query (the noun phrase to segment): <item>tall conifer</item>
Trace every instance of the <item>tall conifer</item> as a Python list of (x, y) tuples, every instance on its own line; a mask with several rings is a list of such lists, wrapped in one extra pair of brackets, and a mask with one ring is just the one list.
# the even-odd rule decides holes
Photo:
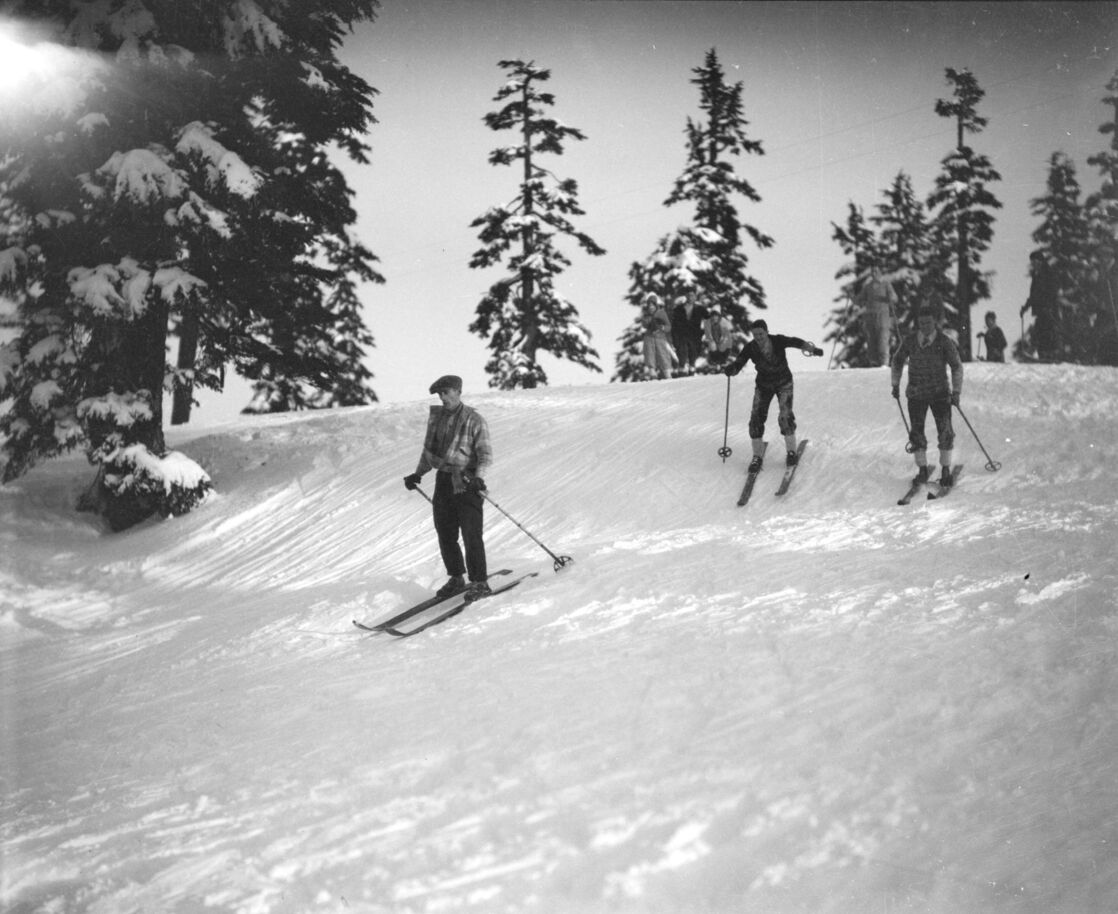
[(989, 247), (993, 237), (994, 217), (991, 211), (1001, 208), (1001, 204), (987, 186), (1001, 178), (987, 156), (978, 153), (965, 142), (966, 134), (978, 134), (988, 121), (977, 113), (977, 106), (985, 94), (970, 71), (946, 68), (946, 79), (953, 89), (953, 98), (936, 100), (935, 114), (955, 121), (957, 130), (956, 148), (941, 161), (942, 169), (927, 200), (928, 209), (933, 213), (933, 235), (937, 249), (936, 258), (942, 262), (954, 262), (956, 270), (953, 302), (945, 302), (949, 321), (958, 333), (960, 353), (964, 360), (971, 360), (972, 310), (973, 305), (990, 297), (990, 274), (980, 272), (982, 255)]
[(517, 193), (510, 204), (492, 208), (472, 222), (484, 246), (471, 257), (470, 268), (489, 268), (508, 256), (508, 274), (491, 286), (479, 304), (470, 330), (488, 340), (492, 355), (486, 365), (490, 386), (506, 389), (535, 387), (548, 381), (537, 357), (541, 351), (598, 372), (597, 353), (590, 345), (590, 332), (579, 322), (577, 309), (557, 291), (554, 279), (572, 263), (555, 245), (556, 236), (570, 236), (585, 252), (596, 256), (606, 253), (590, 236), (577, 230), (567, 216), (585, 214), (578, 203), (578, 188), (575, 179), (558, 179), (540, 162), (544, 155), (562, 155), (565, 141), (587, 139), (581, 131), (560, 122), (546, 110), (555, 104), (554, 96), (538, 88), (551, 77), (550, 71), (520, 60), (501, 60), (498, 65), (507, 72), (507, 80), (493, 99), (504, 104), (502, 108), (485, 116), (485, 124), (495, 131), (514, 130), (519, 142), (493, 150), (488, 161), (495, 166), (520, 164), (522, 171)]
[[(719, 307), (741, 333), (749, 321), (749, 310), (767, 307), (763, 286), (749, 271), (749, 259), (744, 248), (746, 237), (762, 250), (773, 245), (773, 239), (752, 225), (742, 223), (735, 202), (736, 197), (759, 203), (761, 197), (752, 185), (735, 171), (735, 161), (745, 155), (764, 155), (762, 143), (747, 136), (742, 82), (729, 85), (715, 49), (708, 50), (703, 65), (694, 69), (692, 83), (699, 88), (701, 120), (688, 119), (685, 127), (687, 158), (683, 171), (674, 184), (664, 206), (689, 203), (694, 209), (692, 224), (660, 238), (653, 253), (643, 262), (634, 262), (630, 269), (631, 284), (626, 299), (638, 308), (647, 293), (656, 293), (671, 309), (683, 288), (695, 288), (699, 306)], [(638, 358), (642, 319), (640, 314), (623, 334), (614, 380), (642, 380), (646, 374)], [(685, 273), (661, 268), (665, 260), (696, 265)]]
[(1090, 240), (1090, 261), (1084, 283), (1091, 319), (1096, 361), (1107, 365), (1118, 365), (1118, 71), (1107, 82), (1103, 104), (1110, 108), (1109, 117), (1099, 126), (1099, 132), (1110, 138), (1107, 148), (1088, 158), (1088, 163), (1098, 169), (1101, 178), (1100, 189), (1089, 196), (1086, 202), (1086, 215)]
[(1063, 152), (1056, 152), (1050, 156), (1045, 195), (1030, 200), (1030, 212), (1042, 221), (1032, 234), (1033, 241), (1049, 266), (1062, 293), (1056, 319), (1056, 331), (1064, 360), (1083, 363), (1090, 360), (1090, 352), (1093, 347), (1091, 336), (1091, 309), (1081, 293), (1088, 270), (1088, 235), (1086, 215), (1080, 200), (1080, 189), (1074, 164)]

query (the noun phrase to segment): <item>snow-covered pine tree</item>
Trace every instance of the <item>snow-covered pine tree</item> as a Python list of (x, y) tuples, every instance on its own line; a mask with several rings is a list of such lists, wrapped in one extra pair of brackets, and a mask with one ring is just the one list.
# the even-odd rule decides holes
[(877, 206), (877, 212), (867, 220), (861, 209), (849, 202), (845, 228), (832, 223), (834, 231), (832, 237), (850, 260), (835, 273), (841, 284), (840, 306), (833, 311), (827, 322), (835, 328), (824, 338), (839, 345), (836, 363), (846, 367), (860, 367), (869, 364), (866, 333), (855, 303), (864, 283), (869, 279), (871, 267), (877, 266), (881, 271), (882, 278), (891, 283), (897, 295), (895, 333), (902, 335), (913, 328), (922, 283), (928, 274), (931, 255), (930, 229), (924, 208), (914, 192), (910, 176), (901, 170)]
[(832, 312), (826, 323), (834, 327), (824, 335), (824, 341), (832, 343), (832, 363), (837, 366), (849, 367), (868, 364), (867, 339), (854, 300), (861, 285), (875, 263), (880, 264), (883, 259), (880, 242), (865, 217), (863, 209), (850, 201), (844, 226), (832, 223), (832, 239), (837, 242), (848, 260), (841, 265), (834, 277), (840, 282), (840, 294), (835, 300), (838, 305)]
[[(353, 22), (374, 17), (376, 0), (326, 0), (313, 6), (221, 0), (69, 4), (30, 1), (9, 5), (44, 59), (0, 109), (0, 184), (29, 221), (26, 231), (0, 253), (5, 294), (20, 305), (19, 331), (0, 360), (11, 369), (0, 375), (2, 480), (12, 480), (40, 461), (82, 445), (99, 472), (82, 506), (101, 512), (118, 529), (146, 515), (182, 513), (203, 497), (212, 484), (198, 465), (164, 446), (162, 399), (165, 385), (219, 387), (224, 366), (231, 363), (247, 377), (331, 390), (357, 383), (368, 401), (367, 372), (349, 360), (372, 339), (355, 318), (344, 283), (375, 278), (371, 255), (351, 239), (350, 190), (325, 153), (332, 146), (363, 162), (373, 89), (336, 62), (335, 50)], [(177, 332), (197, 345), (195, 365), (168, 366), (166, 349)], [(314, 405), (300, 388), (287, 405)]]
[[(693, 271), (698, 280), (697, 303), (705, 307), (719, 307), (739, 333), (746, 331), (750, 310), (767, 308), (763, 285), (749, 273), (749, 259), (743, 247), (747, 235), (760, 250), (773, 246), (773, 239), (752, 225), (742, 223), (734, 203), (735, 195), (757, 203), (761, 198), (753, 186), (735, 171), (735, 160), (746, 154), (764, 155), (761, 142), (748, 138), (742, 101), (743, 83), (728, 84), (714, 47), (707, 52), (703, 65), (694, 69), (692, 83), (699, 87), (701, 120), (686, 119), (687, 161), (664, 205), (692, 203), (695, 217), (689, 230), (682, 229), (661, 238), (647, 261), (632, 264), (629, 274), (633, 281), (626, 299), (638, 307), (646, 294), (657, 293), (669, 309), (676, 304), (677, 287), (652, 285), (640, 287), (636, 282), (673, 274), (658, 269), (657, 264), (667, 251), (689, 246), (688, 258), (711, 267)], [(642, 317), (639, 313), (623, 333), (614, 380), (642, 380), (646, 373), (638, 371)]]
[(522, 177), (512, 203), (492, 208), (471, 223), (484, 246), (472, 254), (470, 268), (487, 268), (500, 262), (510, 252), (507, 275), (492, 285), (478, 305), (469, 330), (487, 339), (492, 355), (486, 365), (490, 386), (503, 389), (532, 388), (548, 382), (537, 355), (542, 351), (598, 372), (597, 353), (590, 345), (590, 332), (579, 322), (577, 309), (555, 288), (555, 278), (572, 263), (554, 244), (558, 235), (573, 238), (586, 253), (596, 256), (606, 253), (588, 234), (576, 230), (568, 217), (585, 215), (578, 202), (578, 188), (575, 179), (558, 179), (539, 162), (543, 154), (562, 155), (565, 141), (587, 139), (583, 133), (558, 121), (547, 110), (555, 104), (554, 95), (540, 90), (538, 85), (550, 79), (550, 71), (520, 60), (501, 60), (498, 66), (507, 72), (507, 80), (492, 100), (505, 103), (499, 110), (485, 115), (485, 124), (494, 131), (514, 130), (519, 142), (493, 150), (488, 158), (491, 165), (521, 165)]
[(1087, 270), (1087, 219), (1080, 200), (1081, 191), (1073, 161), (1063, 152), (1055, 152), (1050, 156), (1045, 196), (1030, 199), (1030, 212), (1042, 221), (1032, 234), (1032, 239), (1052, 270), (1062, 294), (1057, 317), (1057, 335), (1064, 360), (1083, 363), (1093, 360), (1092, 317), (1091, 310), (1082, 293)]
[(1089, 308), (1093, 313), (1092, 324), (1095, 348), (1095, 361), (1109, 365), (1118, 365), (1118, 71), (1108, 81), (1102, 102), (1111, 109), (1108, 119), (1100, 125), (1099, 132), (1109, 137), (1108, 148), (1088, 158), (1087, 163), (1098, 168), (1101, 179), (1100, 190), (1088, 196), (1085, 206), (1089, 235), (1090, 265), (1083, 282), (1088, 293)]
[(971, 310), (974, 304), (989, 298), (991, 274), (980, 272), (982, 253), (988, 250), (993, 237), (993, 210), (1001, 208), (1001, 203), (988, 188), (988, 184), (1001, 179), (987, 156), (979, 154), (965, 142), (965, 134), (979, 133), (988, 121), (977, 114), (977, 106), (985, 94), (970, 71), (946, 68), (946, 80), (953, 88), (953, 100), (937, 99), (935, 106), (935, 114), (957, 121), (957, 147), (941, 161), (942, 169), (926, 202), (932, 215), (935, 258), (942, 262), (954, 261), (956, 269), (953, 317), (949, 303), (945, 303), (949, 321), (958, 332), (960, 353), (963, 359), (969, 361), (972, 356), (972, 327)]
[(929, 224), (923, 203), (917, 198), (909, 175), (902, 170), (883, 194), (885, 201), (878, 203), (877, 214), (871, 217), (871, 222), (878, 228), (883, 274), (892, 284), (898, 298), (896, 307), (898, 330), (901, 334), (915, 329), (915, 317), (921, 280), (926, 273), (933, 258)]

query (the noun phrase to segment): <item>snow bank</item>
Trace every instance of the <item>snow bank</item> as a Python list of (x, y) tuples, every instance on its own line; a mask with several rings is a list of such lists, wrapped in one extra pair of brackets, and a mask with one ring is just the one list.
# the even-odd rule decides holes
[(490, 566), (540, 571), (540, 577), (405, 642), (358, 632), (351, 618), (374, 620), (417, 600), (443, 579), (426, 501), (402, 487), (421, 445), (428, 402), (260, 418), (205, 430), (173, 429), (170, 443), (210, 475), (218, 493), (192, 514), (107, 536), (71, 508), (91, 473), (78, 456), (48, 463), (0, 492), (0, 675), (3, 692), (0, 906), (12, 910), (285, 912), (838, 912), (895, 911), (1038, 914), (1110, 910), (1118, 893), (1115, 683), (1118, 371), (1054, 366), (969, 365), (964, 410), (1003, 469), (994, 474), (960, 422), (961, 486), (945, 501), (896, 506), (912, 468), (884, 369), (799, 374), (795, 409), (809, 446), (792, 491), (776, 499), (779, 461), (768, 463), (747, 509), (733, 505), (745, 471), (750, 380), (731, 383), (729, 461), (719, 459), (727, 384), (722, 377), (519, 392), (465, 392), (490, 422), (496, 456), (489, 495), (549, 548), (576, 558), (558, 575), (542, 550), (491, 506), (486, 519)]

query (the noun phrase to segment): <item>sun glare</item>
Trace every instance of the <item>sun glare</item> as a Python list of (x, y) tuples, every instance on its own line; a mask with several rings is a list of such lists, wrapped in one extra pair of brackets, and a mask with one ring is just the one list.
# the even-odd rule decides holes
[(44, 56), (34, 47), (24, 43), (9, 24), (0, 21), (0, 91), (9, 91), (19, 86), (24, 80), (43, 67), (45, 63)]

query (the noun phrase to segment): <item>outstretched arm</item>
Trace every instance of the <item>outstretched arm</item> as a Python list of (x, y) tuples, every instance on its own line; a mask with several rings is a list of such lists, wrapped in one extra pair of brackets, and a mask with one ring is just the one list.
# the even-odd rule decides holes
[(780, 341), (785, 349), (792, 348), (798, 348), (805, 356), (821, 356), (824, 354), (822, 349), (818, 347), (811, 341), (807, 341), (797, 337), (780, 337)]

